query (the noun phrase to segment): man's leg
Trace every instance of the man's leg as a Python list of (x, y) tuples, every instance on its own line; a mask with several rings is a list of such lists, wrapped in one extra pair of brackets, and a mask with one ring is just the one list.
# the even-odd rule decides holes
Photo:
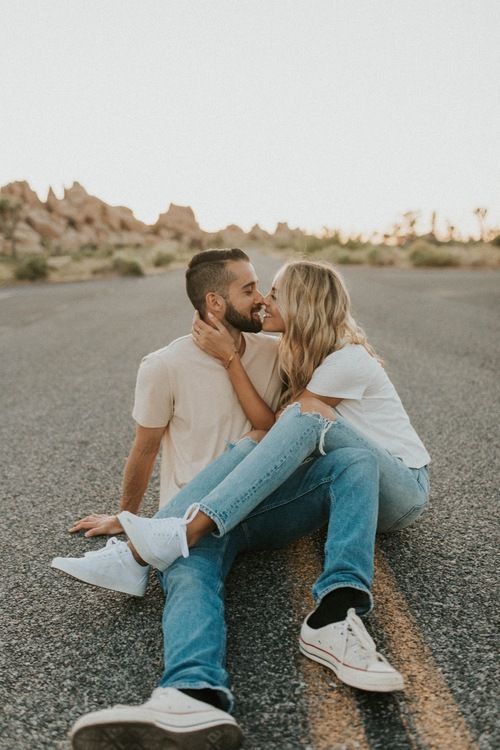
[(245, 537), (240, 528), (222, 539), (209, 535), (201, 542), (187, 559), (179, 558), (160, 578), (167, 596), (164, 608), (163, 622), (165, 669), (158, 688), (154, 690), (150, 699), (140, 706), (118, 706), (89, 714), (77, 721), (71, 733), (74, 750), (107, 750), (111, 747), (145, 750), (155, 747), (174, 747), (178, 750), (234, 750), (240, 747), (242, 736), (236, 721), (229, 714), (233, 704), (225, 668), (225, 649), (226, 633), (223, 598), (224, 580)]
[(313, 596), (318, 603), (330, 591), (347, 587), (366, 593), (364, 613), (371, 609), (371, 588), (374, 564), (374, 547), (378, 507), (378, 464), (372, 452), (363, 448), (340, 448), (333, 453), (306, 461), (287, 481), (260, 504), (240, 525), (244, 532), (248, 548), (277, 548), (282, 547), (328, 523), (324, 568), (313, 588)]
[[(192, 748), (201, 739), (203, 748), (217, 747), (226, 750), (239, 746), (239, 731), (233, 719), (224, 711), (231, 710), (233, 702), (225, 667), (226, 635), (223, 600), (224, 580), (238, 551), (249, 546), (277, 547), (322, 525), (328, 517), (331, 504), (331, 456), (303, 464), (281, 489), (269, 499), (269, 513), (259, 513), (253, 530), (251, 518), (247, 527), (239, 526), (222, 538), (209, 535), (193, 548), (188, 558), (179, 558), (161, 575), (162, 583), (167, 595), (163, 619), (165, 668), (158, 688), (146, 704), (136, 707), (116, 707), (82, 717), (71, 731), (75, 750), (106, 748), (111, 740), (126, 743), (133, 739), (137, 748), (148, 748), (155, 742), (175, 739), (179, 748)], [(287, 525), (286, 520), (295, 517), (295, 503), (299, 503), (296, 522)], [(277, 512), (275, 534), (271, 514)], [(180, 720), (190, 722), (186, 727), (179, 724)], [(282, 544), (276, 544), (278, 536)]]
[[(164, 639), (164, 656), (165, 668), (159, 685), (187, 691), (196, 698), (194, 691), (202, 691), (197, 696), (227, 711), (232, 711), (233, 699), (229, 689), (229, 680), (225, 667), (226, 641), (226, 627), (224, 615), (224, 582), (237, 554), (245, 546), (245, 540), (241, 527), (221, 539), (212, 535), (205, 536), (191, 551), (188, 558), (179, 558), (160, 576), (166, 597), (162, 622)], [(210, 690), (215, 692), (211, 696), (206, 693)]]

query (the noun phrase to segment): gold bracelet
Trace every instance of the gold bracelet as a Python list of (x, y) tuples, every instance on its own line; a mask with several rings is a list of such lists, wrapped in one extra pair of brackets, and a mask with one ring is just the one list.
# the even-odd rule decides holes
[(225, 369), (228, 369), (230, 365), (237, 353), (235, 350), (233, 353), (225, 364)]

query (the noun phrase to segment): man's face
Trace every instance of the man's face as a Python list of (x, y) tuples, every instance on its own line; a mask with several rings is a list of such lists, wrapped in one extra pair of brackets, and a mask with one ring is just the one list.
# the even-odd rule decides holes
[(228, 268), (235, 279), (228, 286), (227, 294), (225, 298), (226, 306), (224, 317), (225, 322), (238, 330), (248, 332), (259, 332), (262, 328), (262, 323), (259, 314), (263, 301), (262, 294), (257, 290), (258, 279), (252, 265), (245, 261), (229, 261)]

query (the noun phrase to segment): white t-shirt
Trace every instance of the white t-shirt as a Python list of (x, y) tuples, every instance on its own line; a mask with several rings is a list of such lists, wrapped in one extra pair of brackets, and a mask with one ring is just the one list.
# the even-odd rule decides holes
[(342, 399), (336, 408), (337, 413), (363, 435), (403, 461), (409, 468), (420, 468), (430, 463), (430, 457), (414, 429), (397, 393), (386, 372), (379, 362), (367, 352), (364, 346), (357, 344), (347, 344), (342, 348), (327, 356), (314, 372), (307, 389), (316, 395)]
[[(212, 460), (223, 452), (227, 443), (237, 440), (252, 427), (244, 414), (223, 364), (199, 349), (189, 335), (177, 339), (167, 346), (148, 355), (143, 359), (138, 371), (132, 416), (139, 425), (152, 428), (168, 426), (162, 438), (160, 477), (160, 508)], [(244, 333), (246, 347), (241, 362), (258, 393), (274, 412), (277, 407), (282, 386), (278, 371), (278, 339), (264, 334)]]

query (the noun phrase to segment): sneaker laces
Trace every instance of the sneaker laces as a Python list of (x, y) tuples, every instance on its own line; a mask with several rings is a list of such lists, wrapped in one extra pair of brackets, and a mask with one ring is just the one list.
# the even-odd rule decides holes
[(180, 544), (181, 552), (183, 557), (186, 558), (189, 556), (189, 549), (187, 541), (186, 527), (195, 517), (199, 511), (200, 505), (196, 503), (188, 507), (186, 511), (176, 527), (174, 532), (177, 537)]
[[(344, 634), (344, 640), (342, 656), (342, 663), (346, 664), (345, 659), (348, 646), (348, 642), (350, 639), (353, 650), (359, 654), (360, 649), (366, 657), (372, 657), (381, 661), (385, 661), (382, 656), (378, 654), (376, 646), (373, 640), (365, 628), (362, 622), (356, 614), (354, 608), (350, 608), (345, 621)], [(354, 637), (349, 639), (349, 633)]]

